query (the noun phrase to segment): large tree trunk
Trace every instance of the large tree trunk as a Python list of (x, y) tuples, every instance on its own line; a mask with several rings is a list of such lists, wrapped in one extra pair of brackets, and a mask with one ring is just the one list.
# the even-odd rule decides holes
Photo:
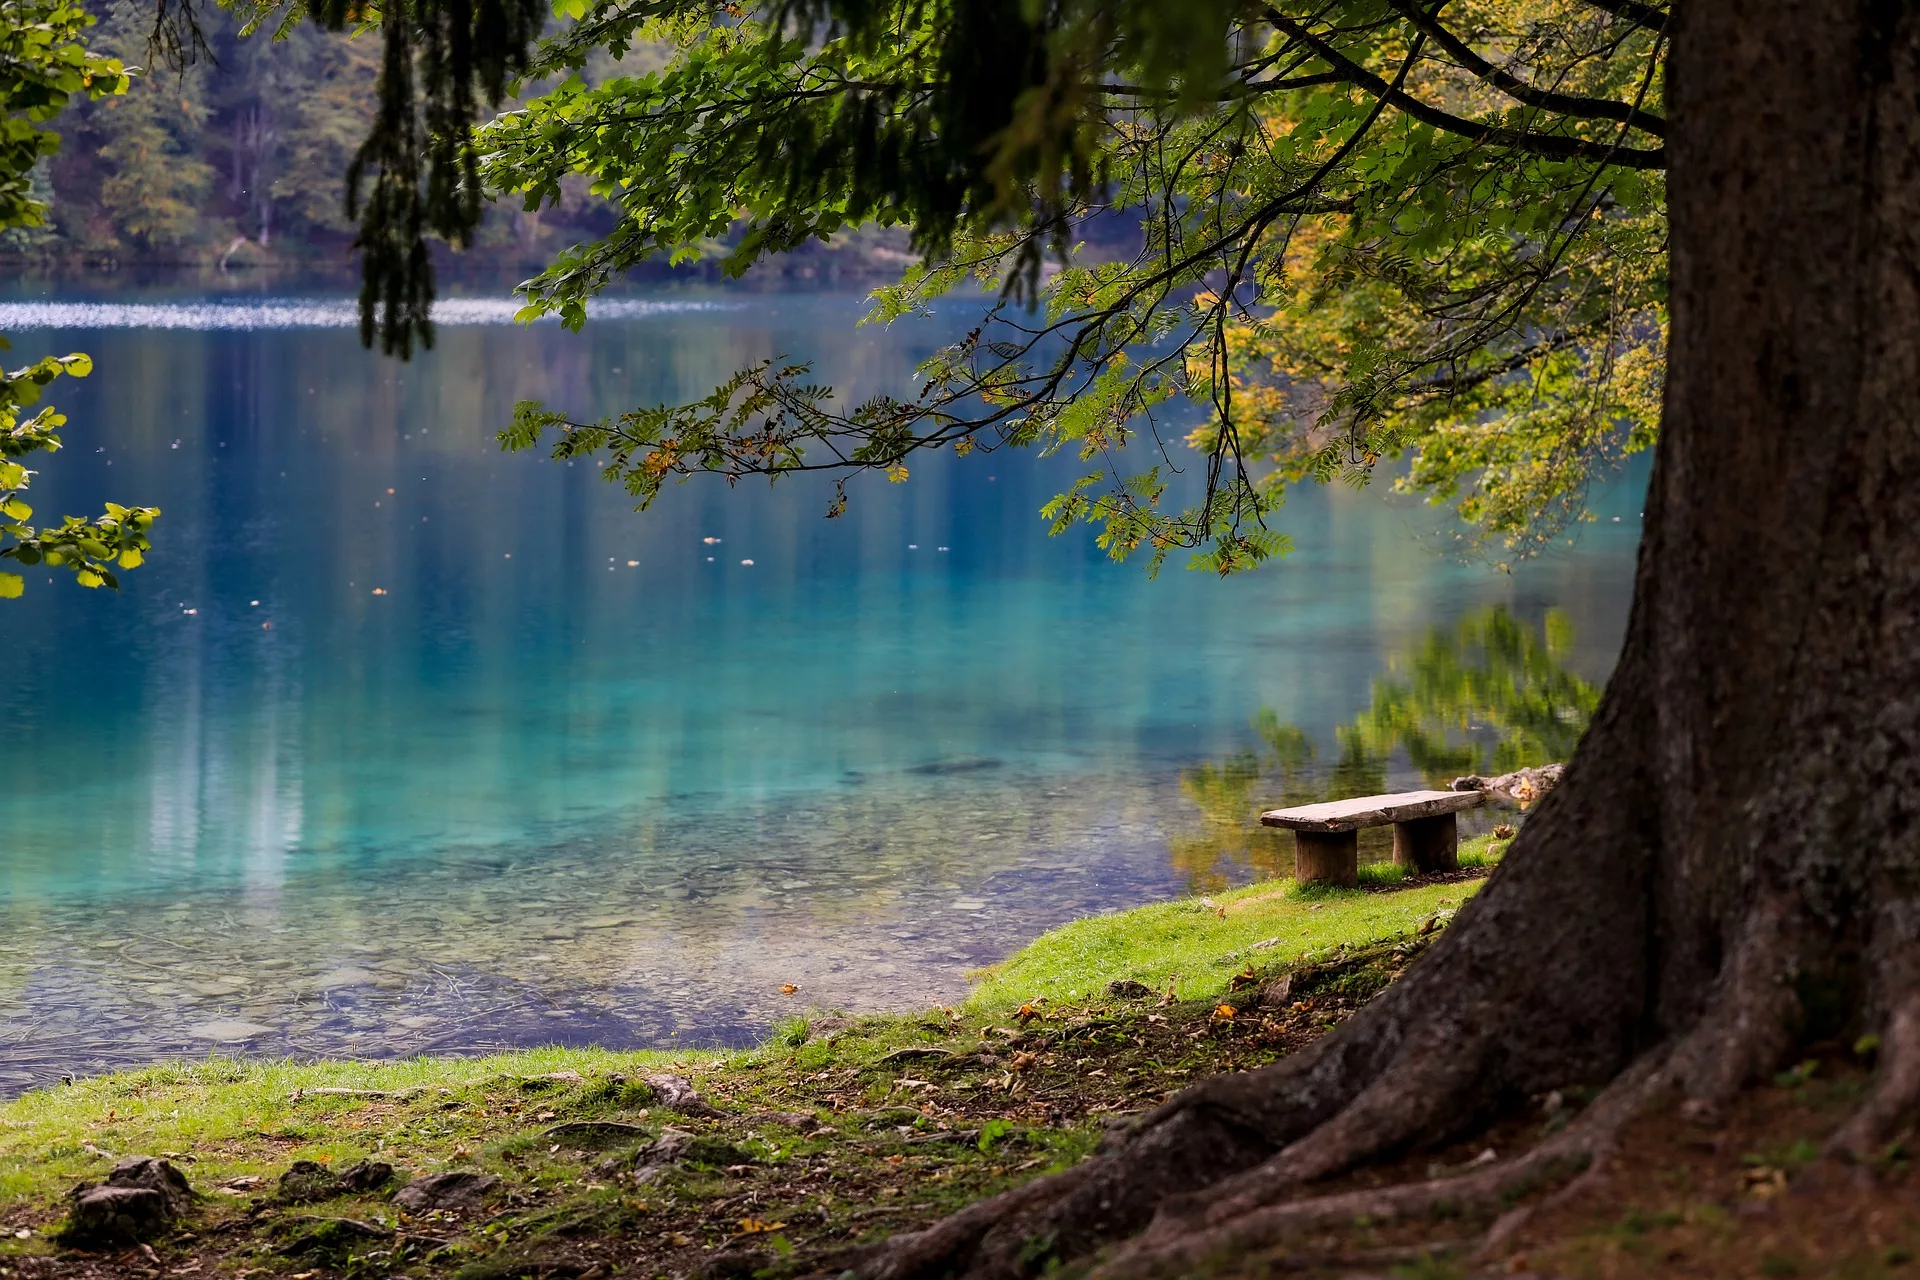
[(1172, 1099), (1109, 1153), (856, 1259), (861, 1275), (1023, 1275), (1129, 1237), (1101, 1273), (1186, 1269), (1208, 1253), (1258, 1246), (1305, 1225), (1433, 1203), (1431, 1186), (1313, 1200), (1302, 1186), (1371, 1158), (1457, 1136), (1525, 1096), (1576, 1084), (1613, 1084), (1579, 1122), (1535, 1151), (1446, 1184), (1448, 1199), (1512, 1189), (1554, 1162), (1603, 1159), (1611, 1133), (1648, 1099), (1678, 1093), (1701, 1119), (1804, 1042), (1876, 1031), (1883, 1043), (1874, 1092), (1833, 1141), (1835, 1158), (1865, 1153), (1920, 1102), (1920, 40), (1920, 15), (1903, 3), (1691, 0), (1674, 18), (1669, 66), (1672, 329), (1665, 417), (1649, 494), (1633, 611), (1622, 656), (1596, 721), (1568, 770), (1487, 885), (1423, 962), (1360, 1015), (1313, 1049), (1261, 1071), (1207, 1081)]

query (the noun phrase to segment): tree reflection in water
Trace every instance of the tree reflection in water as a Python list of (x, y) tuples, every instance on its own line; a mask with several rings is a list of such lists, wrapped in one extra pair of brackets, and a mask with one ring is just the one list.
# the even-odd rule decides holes
[[(1389, 766), (1412, 770), (1426, 786), (1442, 788), (1467, 773), (1497, 773), (1569, 759), (1598, 702), (1601, 690), (1565, 667), (1574, 645), (1571, 624), (1563, 613), (1549, 609), (1538, 629), (1518, 620), (1504, 604), (1475, 612), (1451, 628), (1434, 628), (1373, 682), (1370, 708), (1334, 731), (1335, 753), (1325, 766), (1309, 734), (1262, 708), (1253, 719), (1262, 747), (1184, 771), (1181, 789), (1200, 808), (1201, 825), (1170, 840), (1170, 861), (1196, 891), (1223, 887), (1230, 882), (1291, 874), (1292, 842), (1289, 833), (1258, 826), (1260, 811), (1387, 791)], [(1362, 862), (1390, 858), (1390, 827), (1361, 832)]]

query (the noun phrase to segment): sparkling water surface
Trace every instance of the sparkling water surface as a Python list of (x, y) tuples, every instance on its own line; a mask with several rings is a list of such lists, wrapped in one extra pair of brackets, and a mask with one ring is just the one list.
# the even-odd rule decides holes
[(214, 1052), (387, 1056), (562, 1042), (631, 1046), (742, 1043), (799, 1009), (908, 1007), (961, 999), (966, 973), (1072, 916), (1174, 895), (1189, 885), (1168, 849), (1201, 818), (1178, 784), (1182, 769), (1247, 748), (1261, 707), (1331, 743), (1389, 659), (1430, 629), (1497, 602), (1529, 618), (1556, 606), (1573, 622), (1576, 669), (1604, 677), (1624, 619), (1643, 474), (1596, 492), (1600, 520), (1570, 546), (1510, 575), (1447, 558), (1443, 516), (1381, 487), (1300, 491), (1279, 519), (1298, 547), (1283, 563), (1231, 579), (1111, 564), (1083, 532), (1049, 540), (1037, 508), (1088, 464), (1017, 453), (916, 459), (909, 483), (856, 482), (846, 516), (827, 521), (824, 483), (693, 480), (642, 515), (590, 465), (502, 454), (493, 441), (517, 398), (537, 397), (582, 416), (698, 395), (753, 359), (790, 354), (855, 396), (907, 386), (916, 360), (976, 320), (965, 303), (890, 329), (861, 328), (858, 296), (663, 290), (612, 300), (580, 332), (513, 325), (505, 296), (449, 304), (435, 349), (403, 365), (361, 351), (345, 298), (176, 289), (0, 297), (13, 359), (85, 349), (97, 373), (53, 388), (70, 426), (31, 495), (41, 516), (97, 511), (103, 498), (161, 506), (154, 553), (117, 596), (31, 576), (26, 598), (0, 606), (0, 1094), (111, 1066)]

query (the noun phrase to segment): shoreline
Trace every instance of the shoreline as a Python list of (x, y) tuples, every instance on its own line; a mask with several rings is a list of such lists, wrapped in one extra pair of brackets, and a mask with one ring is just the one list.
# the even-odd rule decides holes
[[(618, 1231), (623, 1260), (667, 1273), (703, 1265), (740, 1241), (710, 1209), (749, 1192), (776, 1201), (783, 1230), (751, 1231), (808, 1252), (942, 1213), (957, 1202), (1083, 1158), (1111, 1118), (1144, 1110), (1202, 1074), (1258, 1066), (1323, 1034), (1396, 974), (1479, 881), (1327, 891), (1276, 881), (1086, 918), (1053, 930), (979, 974), (969, 1000), (951, 1008), (849, 1018), (823, 1011), (794, 1015), (751, 1050), (540, 1049), (482, 1058), (418, 1058), (394, 1062), (212, 1060), (149, 1065), (37, 1091), (0, 1105), (0, 1263), (26, 1275), (82, 1256), (57, 1243), (68, 1191), (131, 1155), (159, 1155), (184, 1172), (200, 1199), (190, 1220), (148, 1246), (169, 1249), (167, 1268), (232, 1265), (239, 1245), (294, 1264), (331, 1254), (326, 1243), (289, 1244), (286, 1232), (359, 1230), (314, 1223), (338, 1212), (373, 1230), (329, 1264), (345, 1266), (356, 1250), (457, 1271), (506, 1246), (475, 1228), (477, 1209), (432, 1218), (442, 1243), (408, 1258), (388, 1186), (311, 1213), (280, 1196), (278, 1179), (300, 1161), (335, 1171), (366, 1161), (393, 1165), (397, 1182), (462, 1169), (500, 1180), (484, 1222), (591, 1211), (650, 1223), (644, 1246)], [(725, 1145), (739, 1159), (719, 1166), (687, 1156), (649, 1175), (648, 1155), (673, 1130)], [(1311, 969), (1342, 991), (1258, 1008), (1257, 983)], [(700, 1100), (677, 1111), (663, 1076), (680, 1079)], [(822, 1160), (833, 1166), (824, 1202), (811, 1169)], [(863, 1187), (857, 1206), (830, 1187)]]

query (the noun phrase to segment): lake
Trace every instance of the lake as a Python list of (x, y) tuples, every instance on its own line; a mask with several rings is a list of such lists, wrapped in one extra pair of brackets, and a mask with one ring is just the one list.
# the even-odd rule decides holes
[(827, 521), (825, 484), (691, 481), (642, 514), (591, 466), (501, 453), (493, 440), (518, 398), (538, 397), (583, 416), (698, 395), (752, 359), (787, 353), (856, 395), (904, 385), (917, 358), (971, 326), (978, 308), (960, 302), (891, 329), (860, 328), (857, 295), (668, 289), (623, 295), (578, 333), (512, 325), (506, 297), (463, 299), (431, 352), (403, 365), (361, 351), (344, 295), (182, 285), (0, 297), (0, 325), (21, 357), (85, 349), (97, 372), (51, 396), (71, 422), (30, 497), (41, 516), (97, 511), (103, 498), (161, 506), (153, 556), (113, 595), (32, 576), (24, 599), (0, 604), (9, 665), (0, 698), (0, 1094), (107, 1067), (208, 1052), (383, 1057), (552, 1043), (636, 1046), (741, 1044), (800, 1009), (914, 1007), (963, 999), (967, 974), (1064, 919), (1189, 891), (1194, 875), (1169, 850), (1204, 817), (1181, 787), (1182, 770), (1252, 748), (1260, 708), (1306, 730), (1328, 753), (1383, 671), (1425, 633), (1497, 604), (1532, 622), (1559, 608), (1576, 638), (1567, 665), (1603, 679), (1624, 626), (1644, 470), (1605, 485), (1577, 542), (1510, 575), (1446, 558), (1443, 514), (1377, 486), (1299, 491), (1279, 519), (1298, 547), (1285, 561), (1232, 579), (1110, 563), (1085, 531), (1049, 539), (1037, 509), (1084, 464), (1012, 453), (916, 459), (909, 483), (856, 482), (846, 516)]

